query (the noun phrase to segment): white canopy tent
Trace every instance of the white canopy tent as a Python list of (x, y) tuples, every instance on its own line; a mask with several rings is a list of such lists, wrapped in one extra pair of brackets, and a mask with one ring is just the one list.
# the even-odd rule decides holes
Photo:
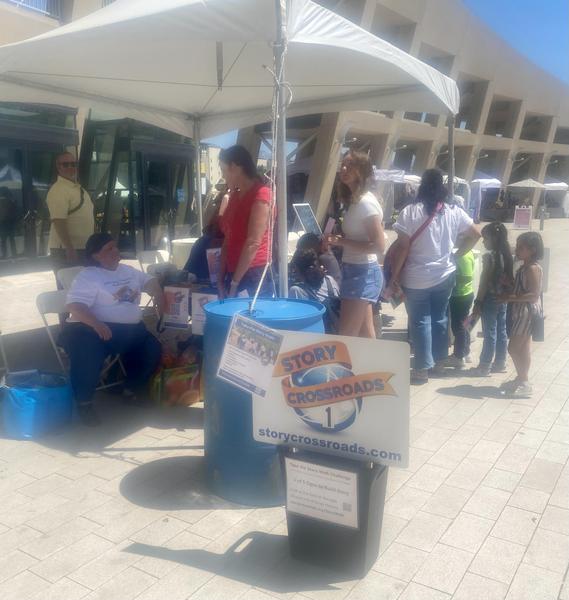
[[(118, 0), (112, 4), (70, 24), (28, 40), (0, 47), (0, 101), (51, 103), (75, 107), (86, 106), (112, 116), (138, 119), (192, 137), (198, 142), (199, 138), (273, 119), (273, 91), (280, 88), (279, 115), (282, 122), (276, 136), (283, 139), (285, 116), (345, 110), (403, 110), (455, 114), (459, 107), (459, 93), (455, 82), (422, 62), (310, 0)], [(277, 203), (280, 211), (287, 211), (284, 143), (277, 162), (284, 167), (278, 172)], [(286, 279), (286, 251), (280, 263), (281, 286)], [(278, 234), (286, 248), (286, 220), (285, 229)], [(452, 126), (448, 134), (452, 142)]]
[(513, 183), (509, 183), (507, 187), (512, 188), (535, 189), (545, 189), (545, 186), (541, 183), (537, 181), (530, 178)]

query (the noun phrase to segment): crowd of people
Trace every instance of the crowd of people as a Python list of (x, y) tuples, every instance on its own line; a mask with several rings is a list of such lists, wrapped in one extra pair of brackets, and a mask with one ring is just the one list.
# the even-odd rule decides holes
[[(532, 337), (538, 340), (543, 328), (541, 291), (543, 243), (538, 233), (528, 232), (518, 236), (515, 255), (522, 264), (515, 275), (507, 229), (499, 221), (486, 225), (481, 232), (455, 198), (449, 195), (441, 172), (431, 168), (424, 173), (415, 199), (401, 210), (393, 227), (397, 235), (387, 254), (381, 201), (367, 188), (373, 171), (369, 155), (351, 150), (342, 157), (335, 195), (343, 205), (343, 216), (335, 232), (328, 235), (305, 234), (300, 240), (291, 262), (290, 297), (321, 302), (325, 307), (325, 330), (341, 335), (376, 338), (374, 317), (381, 302), (394, 298), (405, 300), (413, 353), (412, 384), (422, 384), (451, 367), (462, 370), (470, 360), (470, 328), (481, 318), (484, 338), (479, 364), (469, 372), (473, 377), (505, 372), (508, 350), (518, 375), (503, 386), (504, 392), (523, 397), (530, 395), (529, 372)], [(163, 304), (162, 291), (154, 278), (119, 263), (120, 255), (114, 239), (106, 233), (93, 234), (93, 205), (86, 191), (77, 182), (77, 163), (68, 153), (57, 156), (58, 179), (46, 197), (52, 224), (50, 243), (54, 269), (80, 264), (86, 267), (75, 279), (66, 299), (71, 321), (65, 325), (61, 342), (71, 358), (71, 381), (83, 420), (91, 425), (98, 421), (92, 402), (103, 360), (110, 355), (123, 355), (127, 378), (126, 392), (134, 395), (158, 365), (160, 350), (157, 340), (145, 330), (138, 301), (143, 290), (153, 296), (159, 313)], [(270, 264), (274, 242), (272, 234), (276, 218), (269, 185), (258, 175), (255, 163), (246, 148), (234, 145), (220, 152), (220, 165), (223, 176), (202, 237), (194, 247), (185, 269), (198, 281), (208, 278), (207, 250), (221, 247), (217, 284), (219, 299), (245, 295), (275, 296), (278, 292)], [(474, 295), (474, 247), (482, 235), (485, 249), (480, 285)], [(454, 336), (453, 354), (449, 356), (449, 323)]]

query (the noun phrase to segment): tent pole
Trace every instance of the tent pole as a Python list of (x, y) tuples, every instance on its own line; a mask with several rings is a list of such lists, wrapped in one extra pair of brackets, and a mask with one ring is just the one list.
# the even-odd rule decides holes
[(278, 228), (277, 235), (279, 282), (279, 297), (288, 297), (288, 239), (287, 216), (287, 166), (286, 143), (286, 93), (282, 85), (285, 80), (284, 68), (286, 37), (286, 0), (275, 0), (276, 4), (277, 26), (277, 39), (274, 47), (277, 82), (277, 105), (276, 140), (274, 140), (277, 171), (276, 172), (276, 191), (277, 221)]
[(202, 236), (203, 228), (203, 212), (201, 188), (201, 162), (200, 133), (200, 124), (198, 119), (195, 119), (193, 125), (195, 153), (195, 184), (197, 204), (198, 230), (198, 237)]
[(455, 116), (450, 113), (447, 119), (448, 133), (448, 145), (449, 161), (447, 182), (449, 195), (449, 200), (453, 200), (454, 192), (455, 164), (454, 143), (454, 130)]

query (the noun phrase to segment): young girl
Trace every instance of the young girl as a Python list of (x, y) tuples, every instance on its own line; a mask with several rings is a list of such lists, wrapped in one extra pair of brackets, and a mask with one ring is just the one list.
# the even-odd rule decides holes
[(483, 267), (477, 296), (474, 302), (473, 317), (481, 317), (484, 337), (482, 350), (478, 367), (472, 370), (474, 375), (487, 376), (492, 372), (501, 373), (506, 371), (507, 345), (508, 341), (506, 327), (506, 305), (500, 297), (511, 291), (513, 279), (513, 260), (505, 226), (499, 222), (495, 221), (485, 226), (482, 231), (484, 245), (488, 252), (483, 257)]
[(525, 232), (518, 237), (516, 247), (516, 257), (524, 263), (516, 272), (513, 293), (503, 295), (500, 300), (509, 304), (509, 330), (510, 340), (508, 350), (516, 368), (517, 376), (513, 381), (503, 384), (502, 389), (513, 396), (520, 398), (526, 398), (531, 396), (532, 388), (528, 380), (531, 357), (531, 342), (534, 325), (533, 321), (534, 317), (543, 317), (541, 301), (542, 277), (542, 267), (536, 262), (544, 257), (543, 240), (538, 232)]

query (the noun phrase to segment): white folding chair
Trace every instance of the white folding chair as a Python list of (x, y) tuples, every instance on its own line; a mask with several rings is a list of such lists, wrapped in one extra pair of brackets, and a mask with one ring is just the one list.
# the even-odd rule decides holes
[(137, 258), (139, 261), (143, 272), (147, 272), (150, 265), (163, 264), (169, 263), (170, 259), (169, 251), (163, 250), (151, 250), (149, 251), (141, 251), (137, 253)]
[(78, 274), (82, 271), (84, 267), (78, 266), (70, 267), (57, 270), (57, 278), (61, 284), (64, 290), (69, 290), (74, 280)]
[[(65, 309), (67, 292), (63, 290), (49, 291), (40, 293), (36, 299), (36, 305), (42, 319), (51, 344), (63, 373), (68, 373), (63, 358), (63, 349), (58, 346), (55, 339), (46, 317), (48, 314), (61, 315), (66, 313)], [(119, 381), (107, 384), (106, 379), (111, 369), (117, 362), (123, 375), (127, 376), (119, 354), (108, 357), (103, 366), (100, 376), (100, 385), (95, 389), (100, 390), (106, 389), (121, 384), (123, 381)]]

